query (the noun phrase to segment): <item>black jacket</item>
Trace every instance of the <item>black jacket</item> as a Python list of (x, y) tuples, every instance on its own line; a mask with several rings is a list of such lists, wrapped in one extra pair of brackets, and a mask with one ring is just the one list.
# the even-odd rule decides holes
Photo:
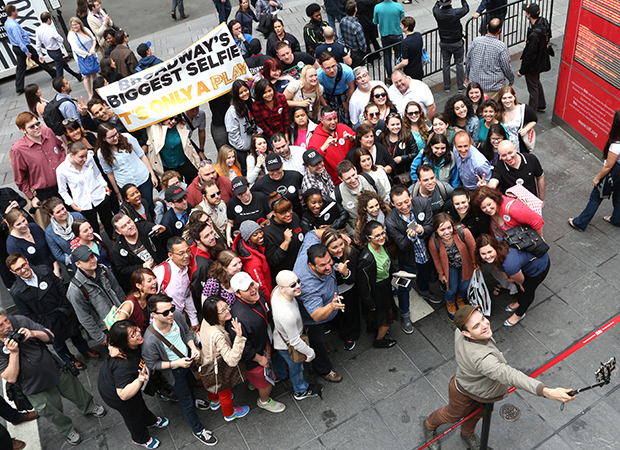
[[(334, 265), (333, 269), (336, 275), (337, 282), (339, 286), (344, 284), (353, 285), (355, 289), (357, 286), (356, 282), (358, 275), (359, 257), (359, 253), (357, 249), (351, 246), (349, 254), (347, 259), (342, 258), (342, 259), (332, 256), (333, 261)], [(337, 269), (337, 264), (346, 262), (348, 260), (347, 268), (349, 269), (349, 275), (346, 279)]]
[[(362, 27), (366, 36), (370, 37), (372, 39), (376, 39), (378, 36), (378, 29), (377, 25), (373, 23), (374, 7), (378, 4), (378, 0), (361, 0), (357, 1), (357, 14), (358, 20)], [(366, 45), (370, 45), (368, 41)]]
[[(237, 318), (242, 327), (242, 335), (247, 338), (241, 359), (246, 363), (246, 368), (248, 371), (258, 367), (258, 363), (252, 360), (257, 354), (263, 355), (269, 341), (268, 330), (268, 322), (273, 325), (272, 314), (263, 294), (259, 289), (259, 295), (260, 299), (257, 303), (250, 305), (238, 299), (233, 304), (231, 308), (231, 313), (232, 317)], [(236, 334), (232, 328), (230, 320), (225, 325), (226, 331), (230, 334), (231, 341), (234, 341)]]
[(467, 214), (462, 220), (453, 205), (452, 199), (447, 200), (442, 207), (443, 211), (448, 213), (457, 223), (459, 222), (469, 229), (475, 239), (482, 234), (490, 232), (490, 218), (487, 214), (474, 210), (473, 205)]
[(349, 217), (347, 211), (339, 204), (332, 199), (323, 196), (323, 207), (319, 213), (319, 217), (315, 217), (309, 210), (304, 210), (301, 220), (301, 228), (304, 235), (311, 231), (319, 228), (324, 225), (328, 225), (332, 228), (339, 230), (345, 228)]
[(530, 73), (542, 73), (550, 70), (551, 68), (549, 53), (547, 49), (548, 41), (551, 37), (551, 30), (548, 22), (544, 17), (539, 17), (537, 21), (528, 28), (526, 45), (523, 51), (521, 59), (522, 63), (519, 72), (523, 75)]
[(55, 343), (62, 343), (78, 331), (79, 324), (73, 308), (66, 296), (66, 288), (60, 279), (54, 275), (53, 271), (48, 266), (33, 266), (32, 270), (37, 277), (39, 287), (28, 286), (19, 276), (9, 291), (18, 309), (21, 314), (51, 330), (55, 337)]
[[(375, 294), (374, 290), (376, 285), (377, 273), (377, 268), (376, 261), (366, 244), (361, 250), (359, 256), (357, 270), (357, 281), (356, 285), (361, 302), (369, 311), (376, 308)], [(387, 253), (390, 260), (390, 276), (397, 271), (394, 261), (388, 253)]]
[[(415, 267), (416, 265), (413, 241), (410, 240), (406, 232), (408, 224), (402, 219), (398, 211), (394, 208), (387, 217), (385, 221), (389, 238), (394, 241), (397, 249), (399, 263)], [(428, 198), (422, 197), (415, 197), (411, 199), (412, 205), (411, 211), (416, 219), (416, 222), (421, 224), (425, 230), (421, 237), (425, 240), (431, 236), (432, 232), (432, 220), (433, 216), (431, 206)]]
[[(272, 218), (269, 224), (264, 229), (264, 237), (265, 255), (274, 278), (281, 270), (293, 270), (293, 268), (303, 241), (304, 234), (302, 232), (301, 223), (297, 214), (293, 213), (292, 223), (288, 224), (279, 224)], [(280, 246), (284, 239), (284, 232), (287, 228), (293, 230), (292, 238), (287, 251), (282, 250)]]
[(452, 8), (452, 6), (440, 7), (437, 2), (433, 8), (433, 14), (437, 23), (441, 43), (455, 43), (460, 42), (463, 38), (463, 31), (461, 22), (461, 18), (467, 15), (469, 11), (469, 7), (466, 0), (461, 0), (462, 8)]
[[(165, 226), (168, 232), (170, 237), (175, 236), (181, 237), (183, 233), (184, 227), (183, 222), (178, 219), (175, 212), (173, 208), (169, 207), (162, 217), (161, 221), (161, 225)], [(189, 215), (192, 210), (192, 205), (188, 203), (188, 208), (185, 210), (188, 214), (188, 221), (189, 219)]]
[[(126, 291), (130, 291), (130, 281), (131, 275), (137, 268), (142, 268), (144, 263), (130, 248), (124, 236), (120, 235), (117, 238), (113, 248), (113, 257), (116, 265), (115, 270), (115, 274), (120, 285)], [(147, 221), (135, 223), (138, 230), (139, 239), (153, 258), (156, 266), (167, 258), (165, 249), (160, 243), (167, 238), (168, 232), (166, 231), (160, 235), (149, 239), (148, 234), (155, 225)]]

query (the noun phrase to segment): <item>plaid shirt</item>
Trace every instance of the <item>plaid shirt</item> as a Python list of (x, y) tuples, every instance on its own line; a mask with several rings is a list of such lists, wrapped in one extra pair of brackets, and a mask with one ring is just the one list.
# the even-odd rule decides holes
[[(412, 241), (414, 246), (415, 262), (418, 264), (422, 264), (426, 263), (429, 259), (429, 257), (425, 242), (417, 233), (414, 238), (407, 235), (408, 239)], [(415, 218), (413, 214), (410, 213), (410, 218), (403, 216), (397, 209), (397, 212), (402, 219), (408, 224), (412, 222), (416, 224), (418, 223)]]
[(289, 126), (289, 118), (287, 101), (284, 95), (280, 93), (275, 93), (274, 104), (273, 109), (269, 109), (264, 103), (253, 102), (252, 109), (257, 125), (263, 130), (263, 133), (269, 138), (275, 133), (282, 133), (287, 134)]
[(504, 86), (506, 78), (510, 85), (514, 83), (514, 72), (511, 65), (510, 55), (506, 44), (490, 34), (474, 39), (468, 50), (465, 69), (465, 77), (472, 82), (478, 82), (485, 92), (496, 92)]
[(316, 175), (312, 174), (308, 169), (305, 169), (305, 173), (302, 180), (300, 192), (302, 194), (311, 188), (315, 188), (319, 189), (324, 197), (330, 197), (334, 190), (334, 185), (326, 169), (322, 174)]
[(357, 18), (352, 16), (346, 16), (340, 22), (340, 29), (342, 38), (344, 41), (345, 45), (351, 49), (358, 50), (365, 52), (367, 50), (367, 46), (364, 34), (363, 29)]

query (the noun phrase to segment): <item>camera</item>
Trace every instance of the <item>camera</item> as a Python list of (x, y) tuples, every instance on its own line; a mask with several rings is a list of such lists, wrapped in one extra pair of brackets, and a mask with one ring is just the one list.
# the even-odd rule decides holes
[(11, 339), (15, 341), (18, 345), (19, 344), (23, 343), (25, 339), (25, 335), (22, 333), (20, 333), (16, 330), (11, 330), (7, 335), (7, 339)]
[(78, 377), (79, 375), (79, 371), (75, 365), (75, 361), (69, 361), (65, 363), (61, 369), (64, 372), (68, 372), (72, 374), (73, 376)]

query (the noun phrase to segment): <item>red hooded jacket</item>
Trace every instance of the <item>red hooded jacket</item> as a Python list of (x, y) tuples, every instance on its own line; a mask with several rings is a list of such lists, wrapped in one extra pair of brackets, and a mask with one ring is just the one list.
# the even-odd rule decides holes
[(257, 282), (267, 301), (270, 304), (271, 293), (273, 289), (270, 266), (268, 264), (264, 252), (264, 247), (257, 249), (247, 244), (242, 238), (240, 232), (235, 238), (232, 248), (242, 260), (244, 270)]

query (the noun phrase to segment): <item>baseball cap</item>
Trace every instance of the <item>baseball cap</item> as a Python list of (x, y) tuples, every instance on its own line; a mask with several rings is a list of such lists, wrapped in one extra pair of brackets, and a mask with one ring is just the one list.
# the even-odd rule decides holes
[(72, 256), (74, 260), (74, 261), (78, 261), (83, 262), (87, 261), (90, 257), (90, 256), (95, 254), (85, 245), (81, 245), (72, 251)]
[(235, 195), (239, 195), (245, 192), (249, 186), (249, 184), (245, 177), (239, 176), (233, 179), (231, 183), (234, 196)]
[(276, 153), (272, 153), (268, 155), (267, 156), (265, 160), (265, 164), (267, 171), (277, 170), (281, 168), (283, 164), (282, 163), (281, 157)]
[(236, 292), (240, 290), (243, 291), (247, 291), (251, 285), (254, 281), (248, 273), (242, 271), (236, 274), (231, 278), (230, 285), (232, 289)]
[(478, 310), (480, 308), (477, 306), (475, 307), (471, 305), (465, 305), (458, 309), (455, 315), (454, 320), (455, 325), (457, 326), (459, 330), (463, 331), (464, 325), (474, 311)]
[(437, 3), (440, 6), (447, 6), (451, 4), (451, 0), (438, 0)]
[(540, 12), (540, 8), (538, 4), (534, 3), (526, 3), (528, 4), (523, 4), (523, 10), (533, 16), (537, 16)]
[(143, 58), (147, 56), (147, 51), (151, 46), (152, 45), (150, 41), (145, 42), (147, 43), (142, 43), (137, 47), (136, 52)]
[(255, 38), (249, 42), (248, 47), (251, 55), (256, 55), (260, 53), (261, 51), (261, 43), (259, 39)]
[(323, 161), (323, 157), (319, 154), (317, 150), (313, 149), (309, 149), (304, 152), (303, 157), (303, 162), (307, 165), (313, 167), (322, 161)]
[(178, 186), (171, 186), (166, 190), (165, 195), (165, 200), (168, 202), (172, 202), (180, 200), (181, 198), (187, 194), (187, 192), (182, 188)]

